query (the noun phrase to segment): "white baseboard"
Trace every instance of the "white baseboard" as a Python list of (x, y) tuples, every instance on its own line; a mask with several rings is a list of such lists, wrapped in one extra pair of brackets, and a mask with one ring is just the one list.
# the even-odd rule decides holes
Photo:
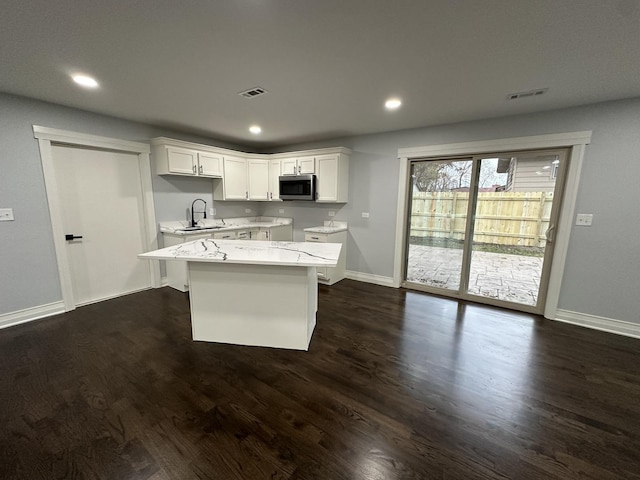
[(612, 333), (640, 339), (640, 324), (633, 323), (625, 321), (596, 316), (572, 311), (558, 309), (554, 320)]
[(64, 303), (61, 301), (25, 309), (0, 315), (0, 329), (9, 327), (65, 312)]
[(367, 283), (377, 284), (382, 286), (393, 287), (394, 285), (393, 277), (389, 277), (359, 272), (353, 271), (346, 271), (345, 274), (346, 278)]

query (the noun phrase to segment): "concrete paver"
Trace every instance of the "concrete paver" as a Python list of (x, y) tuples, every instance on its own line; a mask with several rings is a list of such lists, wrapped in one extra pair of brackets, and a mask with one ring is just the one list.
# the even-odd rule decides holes
[[(491, 298), (528, 305), (536, 305), (543, 258), (497, 253), (474, 251), (472, 255), (469, 288), (469, 293)], [(458, 290), (460, 286), (460, 275), (462, 260), (462, 250), (458, 249), (415, 245), (410, 245), (409, 249), (407, 279), (409, 281), (446, 289)]]

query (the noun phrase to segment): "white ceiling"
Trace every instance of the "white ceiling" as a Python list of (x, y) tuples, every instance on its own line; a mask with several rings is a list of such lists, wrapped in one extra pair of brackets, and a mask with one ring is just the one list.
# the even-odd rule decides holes
[[(88, 110), (190, 132), (259, 148), (359, 134), (387, 131), (546, 110), (601, 101), (640, 96), (640, 0), (155, 0), (3, 0), (0, 19), (0, 90)], [(71, 72), (84, 72), (96, 76), (102, 87), (93, 91), (80, 89), (68, 79)], [(542, 96), (507, 102), (506, 94), (545, 87), (550, 90)], [(244, 100), (236, 93), (255, 86), (265, 87), (269, 94)], [(391, 95), (402, 97), (404, 104), (397, 112), (384, 111), (383, 102)], [(258, 138), (247, 131), (254, 122), (264, 127)]]

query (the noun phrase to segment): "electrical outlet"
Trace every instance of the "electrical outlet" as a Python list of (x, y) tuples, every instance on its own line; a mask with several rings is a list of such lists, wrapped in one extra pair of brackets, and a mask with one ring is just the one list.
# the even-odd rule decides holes
[(329, 217), (334, 217), (335, 215), (335, 211), (329, 211), (328, 214)]
[(283, 214), (285, 213), (285, 209), (283, 208), (281, 208), (278, 210), (279, 214)]
[(209, 214), (212, 218), (213, 217), (216, 215), (216, 209), (214, 208), (210, 208), (209, 210)]
[(579, 226), (591, 226), (592, 224), (593, 218), (593, 214), (577, 214), (576, 217), (576, 222), (575, 224)]
[(370, 214), (369, 216), (369, 212), (362, 212), (362, 218), (369, 218)]
[(0, 210), (0, 221), (12, 221), (14, 220), (14, 216), (12, 208), (3, 208), (1, 209)]
[(249, 208), (245, 208), (245, 213), (251, 213), (251, 209)]

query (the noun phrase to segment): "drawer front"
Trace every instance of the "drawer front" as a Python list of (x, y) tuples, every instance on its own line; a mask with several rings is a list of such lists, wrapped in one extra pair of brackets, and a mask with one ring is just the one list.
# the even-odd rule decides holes
[(308, 242), (328, 243), (329, 242), (328, 235), (326, 234), (322, 234), (307, 232), (305, 232), (305, 241)]
[(236, 232), (221, 232), (214, 234), (213, 238), (216, 239), (236, 239)]

